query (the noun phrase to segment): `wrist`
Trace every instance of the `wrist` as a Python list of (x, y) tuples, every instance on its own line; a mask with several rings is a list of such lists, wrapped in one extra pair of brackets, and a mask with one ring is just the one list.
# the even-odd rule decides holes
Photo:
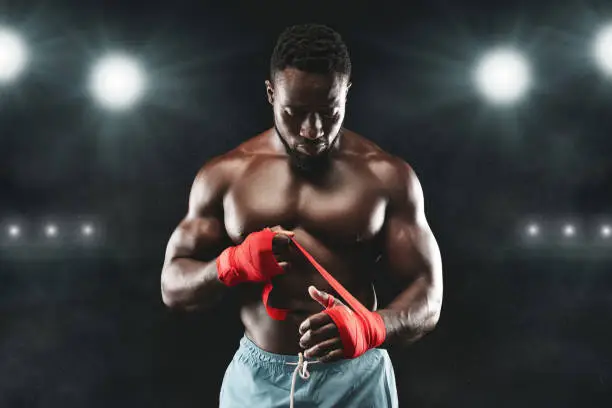
[(355, 358), (360, 356), (370, 349), (378, 347), (384, 343), (386, 338), (386, 328), (383, 317), (379, 313), (365, 310), (357, 312), (352, 310), (345, 305), (328, 308), (326, 312), (337, 326), (344, 348), (346, 358)]
[(236, 247), (231, 246), (225, 249), (216, 259), (217, 275), (219, 281), (229, 287), (234, 286), (240, 283), (244, 280), (241, 273), (240, 268), (238, 268), (235, 262), (235, 255)]
[(381, 346), (385, 342), (387, 338), (387, 328), (385, 320), (382, 314), (377, 311), (371, 311), (369, 315), (366, 319), (367, 323), (370, 333), (370, 347), (373, 348)]

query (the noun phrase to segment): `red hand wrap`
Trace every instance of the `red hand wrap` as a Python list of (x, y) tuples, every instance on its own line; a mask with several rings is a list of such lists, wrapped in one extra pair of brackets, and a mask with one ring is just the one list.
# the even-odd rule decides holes
[[(316, 261), (303, 247), (293, 240), (295, 244), (309, 261), (346, 303), (348, 307), (342, 306), (333, 306), (333, 299), (329, 298), (329, 304), (325, 311), (335, 323), (338, 328), (343, 345), (345, 358), (356, 358), (372, 348), (380, 346), (386, 338), (386, 329), (381, 314), (370, 311), (364, 306)], [(272, 308), (267, 305), (267, 299), (272, 285), (264, 288), (263, 297), (264, 304), (270, 316), (278, 320), (284, 320), (287, 311), (279, 309)]]
[(386, 328), (383, 320), (379, 313), (368, 311), (364, 313), (355, 312), (344, 306), (335, 306), (324, 311), (335, 323), (338, 328), (341, 340), (343, 345), (345, 358), (356, 358), (363, 354), (368, 350), (379, 346), (384, 342), (386, 335)]
[(228, 286), (234, 286), (241, 283), (248, 282), (269, 282), (272, 277), (284, 273), (283, 269), (279, 266), (272, 252), (272, 240), (276, 233), (268, 229), (249, 234), (247, 237), (240, 245), (229, 247), (222, 252), (216, 261), (219, 280)]

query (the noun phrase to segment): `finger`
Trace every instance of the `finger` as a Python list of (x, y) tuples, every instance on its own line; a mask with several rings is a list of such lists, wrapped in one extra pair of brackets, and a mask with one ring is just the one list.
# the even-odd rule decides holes
[(304, 333), (300, 339), (299, 343), (302, 348), (307, 349), (317, 344), (329, 339), (334, 338), (339, 336), (338, 328), (334, 323), (330, 323), (316, 330), (309, 330)]
[(290, 249), (292, 241), (291, 240), (295, 233), (285, 230), (279, 226), (275, 226), (269, 229), (276, 233), (275, 234), (272, 239), (272, 253), (276, 256), (277, 260), (284, 261), (288, 260), (289, 256)]
[(328, 324), (333, 322), (330, 316), (324, 312), (319, 313), (309, 317), (302, 322), (299, 328), (300, 335), (305, 334), (309, 330), (317, 330), (322, 327)]
[(273, 236), (272, 243), (272, 252), (278, 262), (283, 261), (289, 261), (291, 256), (290, 247), (291, 242), (291, 238), (281, 234)]
[(312, 299), (313, 299), (319, 303), (319, 304), (325, 308), (328, 308), (329, 295), (326, 293), (320, 291), (313, 286), (309, 286), (308, 288), (308, 292)]
[(295, 235), (294, 232), (287, 230), (283, 229), (281, 226), (277, 225), (278, 226), (271, 227), (270, 230), (278, 234), (281, 234), (286, 235), (292, 237)]
[(326, 309), (335, 306), (339, 306), (344, 304), (332, 295), (331, 295), (326, 292), (319, 290), (314, 286), (309, 286), (308, 291), (310, 296), (322, 306), (326, 308)]
[(337, 350), (332, 350), (332, 351), (323, 356), (318, 358), (319, 361), (323, 363), (330, 363), (336, 361), (338, 361), (344, 358), (344, 350), (342, 349), (335, 349)]
[(338, 337), (334, 337), (336, 338), (329, 339), (319, 343), (308, 349), (304, 352), (304, 356), (308, 358), (318, 358), (322, 357), (331, 352), (337, 350), (342, 350), (342, 340)]

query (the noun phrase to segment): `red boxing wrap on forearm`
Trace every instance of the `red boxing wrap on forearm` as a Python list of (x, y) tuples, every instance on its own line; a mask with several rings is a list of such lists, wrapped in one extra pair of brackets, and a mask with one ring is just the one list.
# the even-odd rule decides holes
[(386, 335), (386, 328), (381, 315), (375, 312), (367, 311), (367, 313), (357, 313), (344, 306), (336, 306), (326, 309), (325, 313), (329, 315), (338, 328), (343, 345), (345, 358), (356, 358), (363, 354), (368, 350), (379, 346), (384, 342)]
[(216, 261), (219, 280), (227, 286), (234, 286), (241, 283), (250, 282), (255, 282), (260, 283), (269, 282), (272, 277), (284, 273), (283, 269), (279, 266), (272, 252), (272, 241), (275, 233), (269, 229), (263, 230), (249, 234), (245, 240), (239, 245), (226, 248), (219, 256)]
[[(344, 300), (348, 307), (342, 306), (332, 306), (334, 300), (330, 298), (330, 303), (325, 311), (335, 323), (338, 328), (343, 345), (345, 358), (355, 358), (363, 354), (368, 350), (379, 346), (385, 341), (386, 335), (386, 328), (382, 316), (375, 312), (370, 311), (364, 306), (332, 276), (302, 247), (294, 240), (293, 241), (296, 245), (317, 270), (340, 296)], [(266, 296), (264, 296), (264, 303), (266, 303)]]

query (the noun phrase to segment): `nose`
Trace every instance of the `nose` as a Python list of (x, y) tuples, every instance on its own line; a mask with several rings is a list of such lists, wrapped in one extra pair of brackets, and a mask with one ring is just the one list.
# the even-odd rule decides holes
[(300, 130), (300, 136), (307, 139), (314, 140), (319, 138), (323, 136), (323, 124), (320, 114), (314, 113), (307, 116), (307, 117), (301, 125)]

